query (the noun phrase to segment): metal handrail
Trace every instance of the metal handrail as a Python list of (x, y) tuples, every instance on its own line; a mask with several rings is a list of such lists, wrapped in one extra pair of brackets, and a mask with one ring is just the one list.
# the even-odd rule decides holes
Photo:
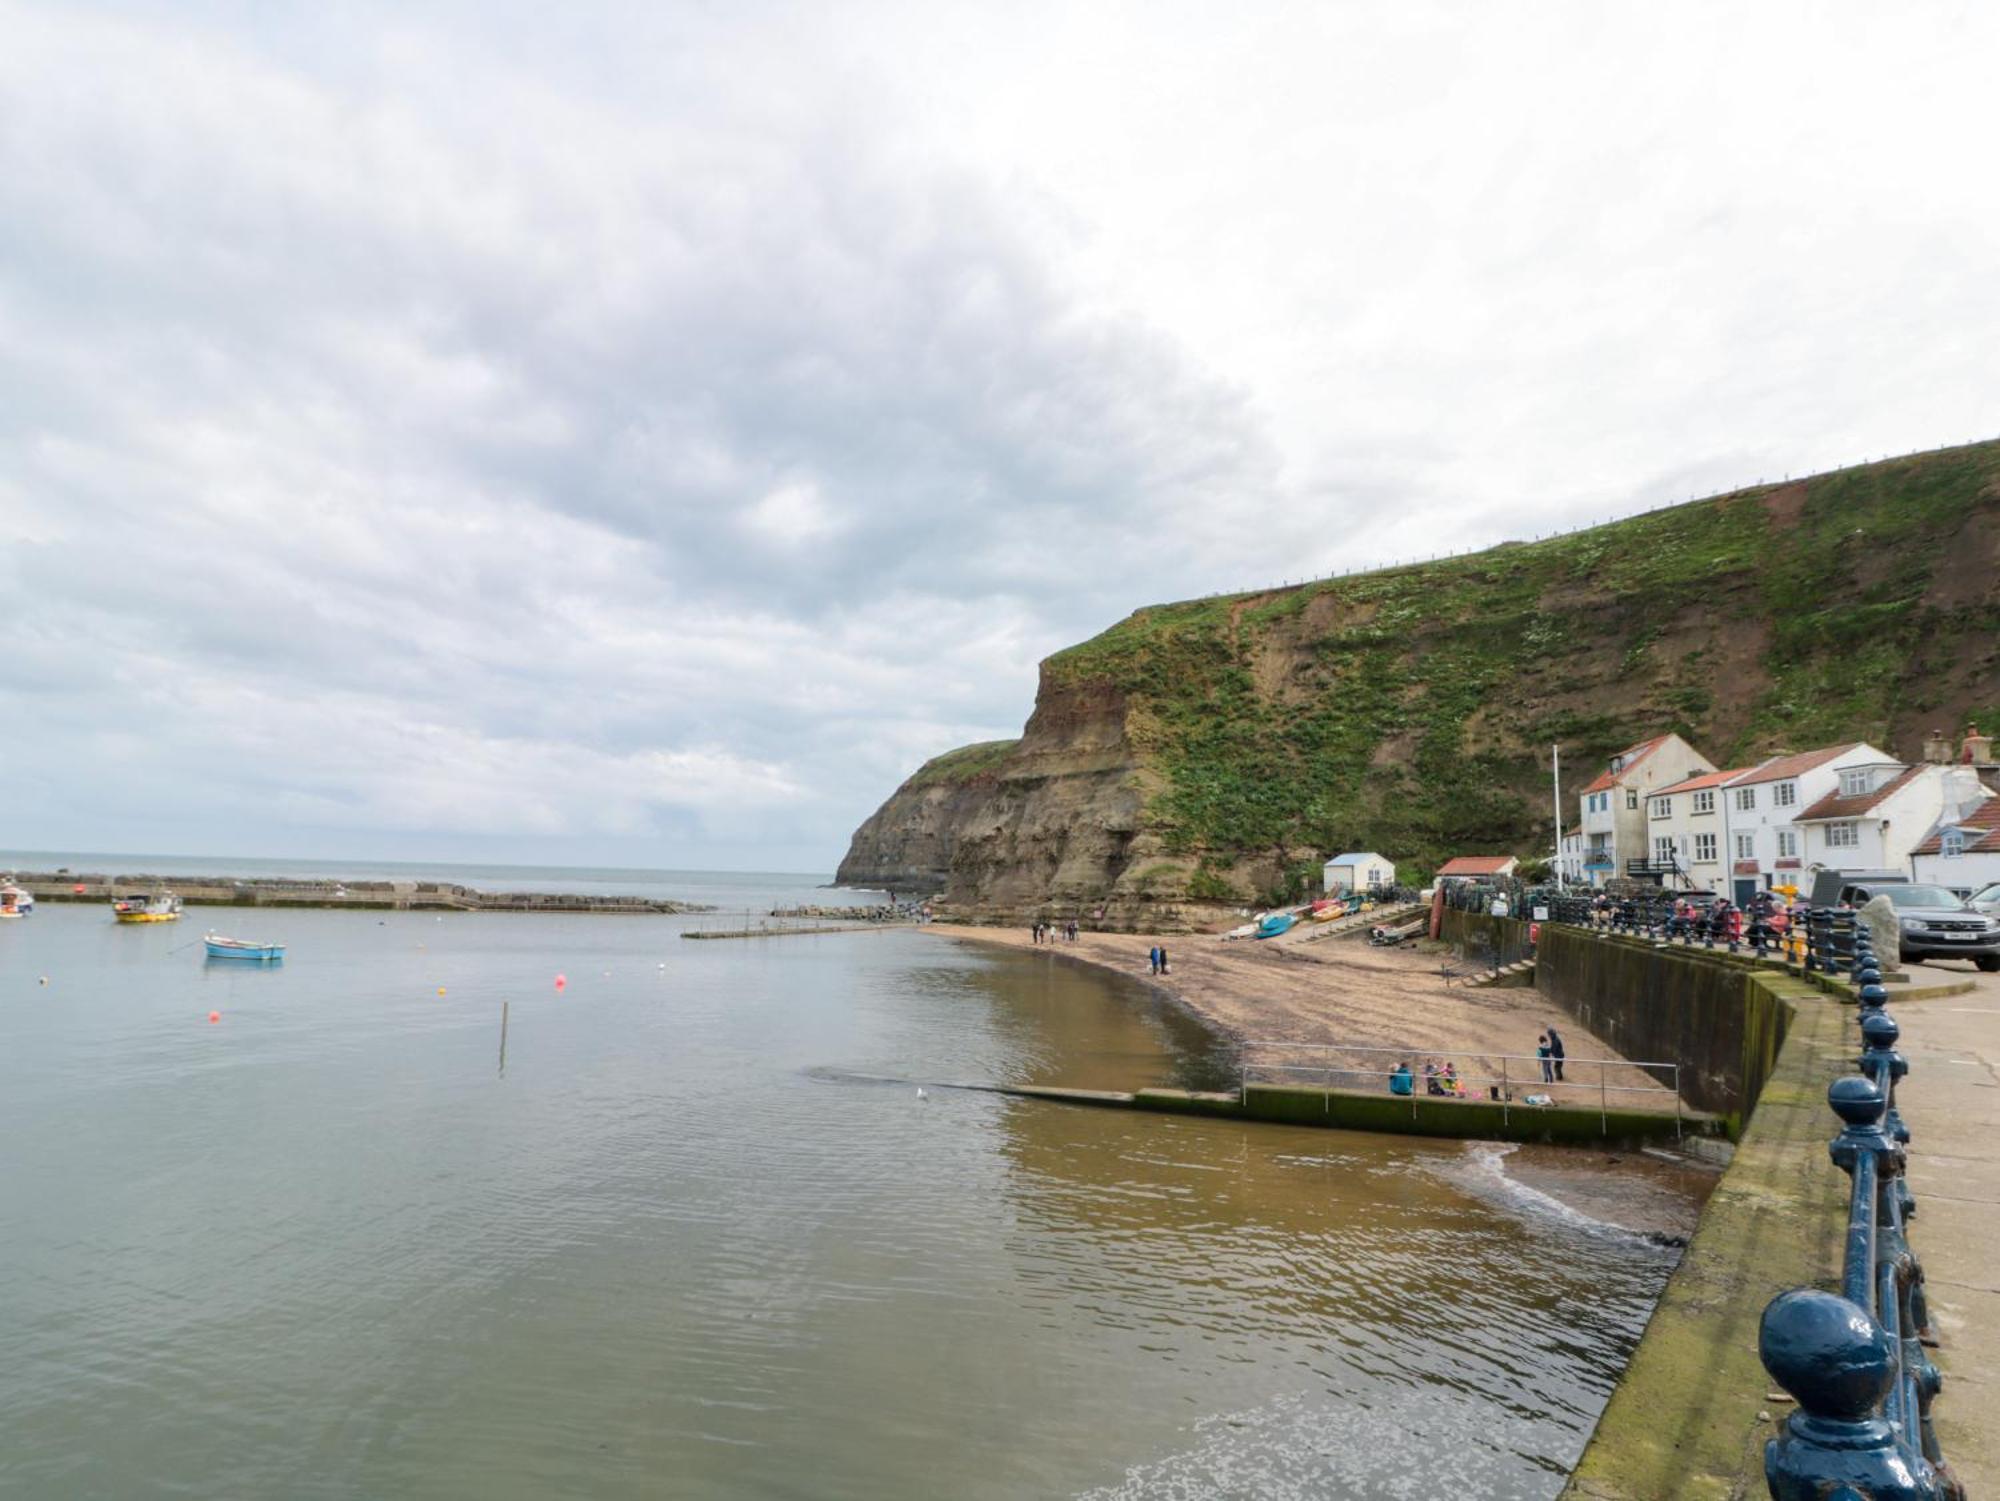
[[(1251, 1039), (1239, 1044), (1239, 1050), (1306, 1050), (1324, 1055), (1320, 1063), (1280, 1063), (1241, 1058), (1239, 1095), (1253, 1083), (1286, 1083), (1290, 1080), (1252, 1077), (1260, 1070), (1290, 1074), (1319, 1074), (1321, 1090), (1330, 1098), (1333, 1089), (1358, 1087), (1334, 1082), (1335, 1078), (1367, 1080), (1391, 1078), (1397, 1070), (1342, 1066), (1337, 1055), (1408, 1058), (1436, 1056), (1438, 1048), (1388, 1048), (1345, 1044)], [(1608, 1094), (1670, 1095), (1673, 1099), (1677, 1139), (1683, 1130), (1684, 1117), (1680, 1086), (1681, 1065), (1676, 1062), (1638, 1062), (1617, 1058), (1580, 1058), (1567, 1055), (1546, 1061), (1565, 1067), (1595, 1067), (1602, 1128), (1608, 1132)], [(1531, 1092), (1544, 1087), (1589, 1087), (1579, 1080), (1546, 1081), (1538, 1075), (1545, 1060), (1538, 1055), (1496, 1054), (1482, 1051), (1456, 1050), (1458, 1056), (1501, 1065), (1498, 1074), (1452, 1070), (1456, 1084), (1477, 1086), (1486, 1102), (1502, 1105), (1503, 1123), (1510, 1122), (1516, 1088)], [(1609, 1085), (1608, 1070), (1618, 1066), (1671, 1072), (1672, 1084)], [(1426, 1086), (1411, 1093), (1414, 1116), (1416, 1102), (1426, 1099), (1482, 1099), (1481, 1094), (1431, 1093), (1428, 1082), (1441, 1076), (1413, 1071), (1413, 1082)], [(1530, 1064), (1535, 1071), (1524, 1077), (1509, 1075), (1506, 1065), (1511, 1062)]]
[(1894, 1100), (1908, 1061), (1894, 1049), (1901, 1031), (1884, 1007), (1887, 997), (1865, 925), (1855, 925), (1851, 937), (1863, 1043), (1856, 1073), (1834, 1080), (1827, 1099), (1843, 1125), (1830, 1146), (1830, 1157), (1851, 1179), (1840, 1294), (1805, 1287), (1783, 1293), (1766, 1305), (1760, 1329), (1760, 1355), (1769, 1374), (1796, 1399), (1799, 1409), (1766, 1448), (1766, 1483), (1774, 1501), (1843, 1496), (1859, 1501), (1963, 1501), (1964, 1492), (1942, 1457), (1930, 1412), (1943, 1378), (1924, 1352), (1930, 1325), (1922, 1268), (1907, 1239), (1906, 1224), (1916, 1207), (1905, 1173), (1909, 1134)]

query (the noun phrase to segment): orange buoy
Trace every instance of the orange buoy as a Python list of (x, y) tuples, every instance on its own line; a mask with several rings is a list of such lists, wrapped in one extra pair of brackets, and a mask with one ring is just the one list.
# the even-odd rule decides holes
[(443, 997), (446, 993), (446, 988), (442, 986), (437, 988), (437, 994)]
[(208, 1021), (211, 1023), (218, 1023), (220, 1019), (220, 1012), (216, 1010), (211, 1010), (208, 1014)]

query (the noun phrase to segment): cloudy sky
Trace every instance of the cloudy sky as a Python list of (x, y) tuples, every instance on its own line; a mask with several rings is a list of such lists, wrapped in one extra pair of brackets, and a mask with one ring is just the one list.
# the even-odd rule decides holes
[(1019, 729), (1042, 656), (1148, 603), (1537, 533), (1749, 481), (2000, 432), (2000, 202), (1989, 185), (2000, 8), (1982, 4), (979, 4), (231, 4), (0, 4), (0, 848), (533, 860), (830, 870), (854, 824), (924, 756)]

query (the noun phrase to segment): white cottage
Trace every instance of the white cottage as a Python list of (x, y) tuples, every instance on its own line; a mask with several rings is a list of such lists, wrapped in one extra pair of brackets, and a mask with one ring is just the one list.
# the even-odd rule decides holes
[[(2000, 880), (2000, 797), (1968, 795), (1972, 790), (1962, 782), (1952, 790), (1961, 797), (1956, 806), (1948, 808), (1938, 824), (1911, 852), (1910, 867), (1913, 880), (1976, 891)], [(1982, 784), (1977, 793), (1984, 794), (1988, 791)]]
[(1326, 862), (1323, 868), (1323, 890), (1329, 894), (1342, 891), (1361, 892), (1394, 885), (1396, 876), (1394, 863), (1379, 854), (1371, 852), (1348, 852), (1336, 856)]
[(1901, 870), (1911, 868), (1913, 853), (1948, 818), (1973, 809), (1988, 797), (1971, 768), (1930, 764), (1907, 767), (1889, 763), (1843, 768), (1839, 788), (1803, 810), (1794, 821), (1802, 829), (1807, 867)]

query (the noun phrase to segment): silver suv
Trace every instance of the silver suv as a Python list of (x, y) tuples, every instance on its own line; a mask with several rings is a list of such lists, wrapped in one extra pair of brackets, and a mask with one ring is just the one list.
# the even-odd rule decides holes
[(1905, 963), (1937, 958), (1961, 958), (1973, 960), (1982, 971), (2000, 971), (2000, 919), (1986, 914), (1944, 887), (1923, 884), (1885, 883), (1878, 885), (1853, 885), (1843, 889), (1841, 901), (1858, 908), (1877, 895), (1885, 896), (1895, 908), (1900, 930), (1900, 957)]

